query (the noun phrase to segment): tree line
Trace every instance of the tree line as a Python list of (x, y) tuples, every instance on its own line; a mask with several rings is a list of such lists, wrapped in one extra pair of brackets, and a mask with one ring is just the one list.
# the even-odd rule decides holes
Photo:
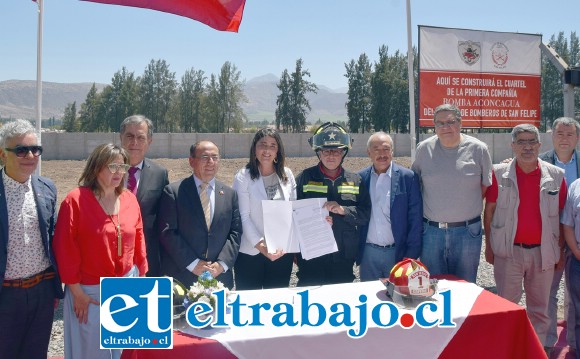
[[(211, 132), (218, 133), (241, 132), (247, 119), (242, 109), (242, 104), (248, 101), (244, 93), (245, 82), (241, 78), (241, 73), (234, 64), (225, 61), (218, 75), (212, 74), (208, 78), (204, 71), (193, 68), (186, 70), (179, 83), (165, 60), (151, 60), (140, 77), (124, 67), (113, 75), (110, 83), (99, 93), (94, 83), (79, 109), (75, 102), (66, 105), (62, 122), (62, 129), (68, 132), (118, 132), (121, 121), (128, 116), (139, 113), (151, 118), (157, 132)], [(378, 49), (378, 60), (372, 64), (365, 53), (345, 64), (345, 76), (348, 81), (348, 98), (345, 104), (348, 118), (347, 125), (351, 132), (361, 133), (380, 130), (393, 133), (407, 133), (409, 129), (409, 111), (407, 54), (399, 51), (389, 55), (388, 47), (384, 45)], [(304, 132), (307, 127), (307, 117), (311, 107), (307, 97), (308, 93), (317, 93), (318, 87), (309, 80), (310, 75), (301, 58), (296, 61), (294, 72), (284, 70), (277, 85), (278, 91), (275, 114), (271, 124), (283, 132)], [(541, 130), (545, 131), (556, 118), (563, 115), (563, 79), (548, 59), (542, 54), (541, 72)], [(580, 61), (580, 42), (574, 31), (568, 40), (561, 31), (550, 38), (549, 43), (569, 65), (577, 65)], [(417, 50), (413, 48), (415, 84), (418, 84)], [(580, 108), (580, 90), (575, 89), (576, 108)], [(417, 105), (418, 89), (415, 89), (415, 101)]]
[(124, 118), (137, 113), (143, 114), (152, 120), (157, 132), (224, 132), (237, 131), (242, 127), (245, 116), (241, 108), (241, 102), (247, 101), (244, 94), (240, 71), (231, 62), (224, 62), (219, 75), (211, 74), (208, 78), (203, 71), (192, 68), (186, 71), (178, 83), (174, 72), (170, 71), (169, 64), (164, 60), (151, 60), (141, 76), (136, 76), (134, 72), (130, 72), (124, 67), (113, 75), (111, 82), (99, 94), (94, 83), (77, 113), (76, 101), (66, 106), (62, 120), (62, 129), (68, 132), (114, 132), (119, 130), (120, 124)]

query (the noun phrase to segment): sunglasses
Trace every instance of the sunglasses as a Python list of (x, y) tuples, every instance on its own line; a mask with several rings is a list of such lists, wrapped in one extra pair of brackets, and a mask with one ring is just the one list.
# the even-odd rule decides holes
[(131, 165), (125, 164), (109, 163), (107, 166), (111, 173), (114, 174), (118, 172), (121, 173), (126, 173), (128, 170), (130, 166)]
[(37, 145), (33, 146), (24, 146), (18, 145), (18, 146), (11, 148), (4, 148), (5, 150), (13, 153), (18, 157), (23, 158), (27, 156), (30, 151), (34, 157), (38, 157), (42, 154), (43, 150), (42, 146)]

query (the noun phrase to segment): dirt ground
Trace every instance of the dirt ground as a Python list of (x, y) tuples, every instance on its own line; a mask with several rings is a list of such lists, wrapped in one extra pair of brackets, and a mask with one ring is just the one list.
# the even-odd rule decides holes
[[(41, 168), (42, 175), (48, 177), (54, 181), (57, 187), (58, 193), (58, 204), (62, 201), (68, 192), (78, 186), (78, 180), (85, 165), (86, 161), (61, 160), (53, 160), (49, 161), (42, 161)], [(187, 158), (180, 159), (155, 159), (154, 161), (168, 169), (170, 182), (176, 181), (192, 174)], [(248, 160), (247, 158), (241, 158), (237, 159), (222, 159), (220, 162), (220, 168), (217, 175), (218, 179), (229, 185), (233, 184), (233, 179), (236, 172), (241, 168), (245, 166)], [(290, 168), (296, 176), (304, 169), (318, 163), (316, 156), (302, 158), (287, 158), (286, 166)], [(371, 164), (369, 159), (365, 157), (347, 157), (343, 166), (352, 171), (358, 171)], [(406, 167), (410, 167), (411, 162), (409, 157), (402, 157), (400, 158), (393, 158), (395, 162)]]

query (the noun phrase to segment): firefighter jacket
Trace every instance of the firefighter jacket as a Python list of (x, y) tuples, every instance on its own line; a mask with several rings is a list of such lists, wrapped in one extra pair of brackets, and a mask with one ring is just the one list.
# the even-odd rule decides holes
[(332, 254), (335, 259), (355, 260), (359, 250), (359, 234), (360, 226), (368, 224), (371, 211), (371, 201), (368, 189), (362, 182), (359, 175), (341, 168), (341, 174), (333, 181), (325, 176), (318, 165), (305, 169), (297, 178), (297, 199), (324, 198), (328, 201), (335, 201), (345, 209), (345, 215), (329, 213), (333, 220), (332, 228), (337, 245), (339, 251)]

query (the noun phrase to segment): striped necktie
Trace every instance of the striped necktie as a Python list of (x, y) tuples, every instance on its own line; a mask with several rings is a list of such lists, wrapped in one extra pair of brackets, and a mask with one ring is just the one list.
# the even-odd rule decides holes
[(204, 182), (199, 186), (200, 188), (200, 198), (202, 206), (204, 212), (205, 220), (207, 227), (209, 230), (211, 223), (211, 206), (209, 197), (207, 191), (209, 184)]

